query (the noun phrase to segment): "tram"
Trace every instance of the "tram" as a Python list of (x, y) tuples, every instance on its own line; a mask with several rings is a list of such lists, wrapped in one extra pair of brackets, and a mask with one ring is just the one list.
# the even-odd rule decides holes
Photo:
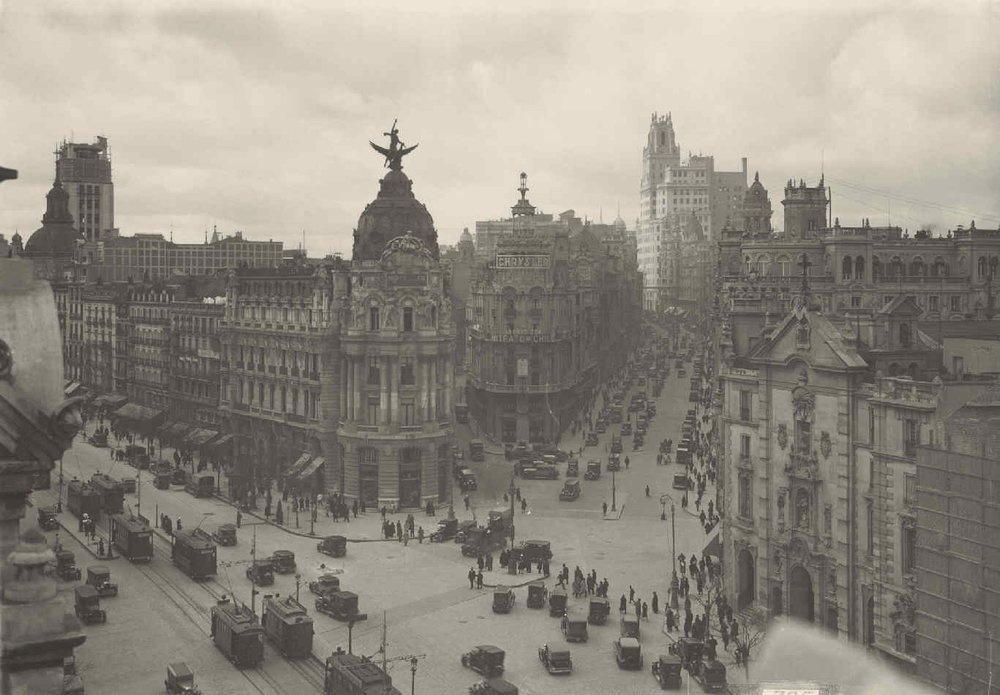
[(98, 491), (102, 499), (101, 506), (104, 512), (108, 514), (119, 514), (123, 512), (124, 508), (124, 490), (121, 482), (105, 474), (95, 473), (92, 477), (90, 483), (93, 488)]
[(87, 482), (76, 479), (69, 481), (67, 488), (67, 509), (80, 520), (86, 514), (96, 521), (100, 514), (103, 504), (103, 497), (100, 491)]
[(196, 528), (191, 530), (174, 531), (171, 557), (174, 564), (192, 579), (199, 580), (215, 575), (217, 571), (217, 561), (216, 546), (208, 533)]
[(132, 562), (149, 562), (153, 556), (153, 532), (149, 525), (142, 517), (120, 514), (115, 514), (109, 518), (111, 543), (118, 549), (122, 555)]
[(371, 660), (345, 653), (339, 649), (327, 659), (324, 686), (324, 695), (403, 695), (398, 689), (392, 686), (392, 678)]
[(264, 659), (264, 632), (255, 613), (245, 606), (232, 603), (227, 599), (222, 599), (211, 611), (211, 634), (216, 645), (231, 662), (238, 667), (254, 667)]
[(308, 616), (305, 608), (291, 597), (278, 598), (265, 596), (264, 603), (263, 624), (265, 635), (286, 658), (304, 658), (311, 655), (314, 630), (312, 618)]

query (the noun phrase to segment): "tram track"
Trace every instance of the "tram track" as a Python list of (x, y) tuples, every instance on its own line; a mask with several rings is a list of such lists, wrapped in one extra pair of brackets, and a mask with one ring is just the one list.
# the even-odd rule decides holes
[[(271, 693), (278, 695), (299, 695), (303, 690), (295, 683), (285, 683), (290, 671), (295, 672), (300, 679), (316, 688), (316, 692), (323, 693), (325, 682), (325, 663), (312, 652), (306, 659), (288, 660), (265, 640), (265, 659), (257, 666), (251, 669), (238, 669), (241, 675), (255, 691), (263, 695)], [(153, 581), (174, 605), (211, 640), (211, 631), (205, 626), (210, 624), (211, 611), (197, 602), (180, 588), (179, 584), (159, 569), (155, 568), (152, 562), (136, 566)], [(215, 579), (189, 582), (199, 587), (216, 602), (225, 596), (231, 597), (233, 592)], [(170, 543), (154, 530), (154, 544), (160, 544), (164, 556), (169, 556), (171, 549)], [(269, 654), (278, 658), (268, 660)], [(156, 581), (148, 575), (155, 575)], [(172, 596), (172, 592), (181, 598)]]

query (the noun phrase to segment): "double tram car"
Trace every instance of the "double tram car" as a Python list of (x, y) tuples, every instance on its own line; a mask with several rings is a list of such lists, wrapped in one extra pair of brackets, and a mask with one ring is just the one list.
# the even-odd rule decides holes
[(217, 557), (216, 546), (208, 533), (196, 528), (192, 530), (183, 530), (174, 532), (172, 548), (172, 560), (175, 565), (191, 578), (196, 580), (203, 579), (216, 574), (217, 570)]
[(100, 491), (93, 487), (90, 483), (73, 478), (67, 485), (67, 509), (80, 520), (86, 512), (95, 522), (99, 517), (103, 504), (103, 497)]
[(105, 474), (95, 473), (92, 477), (90, 483), (92, 487), (100, 493), (102, 500), (101, 504), (103, 511), (109, 514), (119, 514), (123, 512), (124, 508), (124, 489), (121, 482)]
[(112, 544), (131, 562), (146, 562), (151, 560), (153, 556), (153, 532), (146, 520), (142, 517), (120, 514), (110, 516), (110, 536)]
[(266, 636), (286, 658), (304, 658), (311, 655), (314, 630), (313, 620), (302, 605), (289, 596), (284, 598), (272, 597), (265, 597), (264, 604), (263, 625)]
[(392, 686), (392, 678), (375, 663), (365, 658), (345, 653), (340, 649), (327, 659), (324, 688), (325, 695), (403, 695), (398, 689)]
[(231, 662), (238, 667), (254, 667), (264, 658), (264, 631), (255, 613), (245, 606), (222, 600), (211, 610), (211, 634), (216, 645)]

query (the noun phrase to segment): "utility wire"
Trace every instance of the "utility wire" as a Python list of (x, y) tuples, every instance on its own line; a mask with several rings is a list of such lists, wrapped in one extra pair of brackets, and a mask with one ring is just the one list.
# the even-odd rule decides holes
[(948, 205), (911, 196), (898, 194), (830, 176), (826, 178), (833, 182), (860, 192), (867, 193), (919, 206), (957, 214), (969, 215), (975, 218), (1000, 221), (1000, 214), (996, 213), (985, 214), (960, 207)]

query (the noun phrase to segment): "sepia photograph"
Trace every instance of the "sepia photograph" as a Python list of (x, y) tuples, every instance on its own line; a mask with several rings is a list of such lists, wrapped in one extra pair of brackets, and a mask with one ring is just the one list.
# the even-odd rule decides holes
[(992, 695), (1000, 612), (1000, 0), (629, 0), (410, 0), (0, 0), (0, 695), (637, 695), (665, 690), (743, 695)]

